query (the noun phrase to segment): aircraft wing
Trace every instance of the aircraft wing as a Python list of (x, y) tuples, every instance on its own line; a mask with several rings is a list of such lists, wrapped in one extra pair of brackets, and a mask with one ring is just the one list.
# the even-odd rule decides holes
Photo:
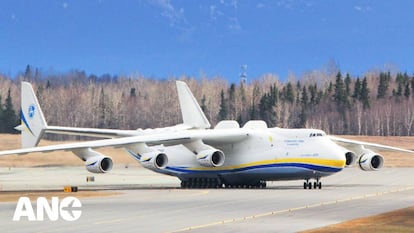
[(115, 147), (123, 147), (134, 144), (144, 143), (150, 146), (155, 145), (160, 145), (162, 144), (168, 146), (189, 143), (197, 140), (201, 140), (208, 144), (213, 145), (237, 142), (243, 140), (249, 136), (246, 132), (222, 130), (211, 131), (207, 130), (189, 130), (180, 132), (159, 134), (133, 136), (111, 139), (107, 139), (75, 143), (54, 145), (48, 146), (28, 148), (4, 151), (0, 151), (0, 156), (4, 155), (19, 154), (21, 155), (36, 152), (68, 151), (85, 148)]
[(51, 126), (47, 126), (47, 128), (45, 128), (45, 133), (61, 134), (68, 135), (75, 135), (88, 136), (95, 137), (110, 138), (114, 138), (130, 136), (139, 135), (139, 131), (135, 130), (124, 130), (108, 129), (86, 128), (71, 127)]
[(329, 136), (330, 139), (336, 143), (341, 145), (342, 146), (351, 150), (353, 150), (357, 148), (361, 148), (361, 147), (374, 150), (387, 151), (393, 151), (409, 153), (414, 153), (414, 151), (412, 150), (404, 149), (396, 147), (389, 146), (378, 144), (365, 142), (354, 140), (347, 139), (339, 137), (331, 136)]

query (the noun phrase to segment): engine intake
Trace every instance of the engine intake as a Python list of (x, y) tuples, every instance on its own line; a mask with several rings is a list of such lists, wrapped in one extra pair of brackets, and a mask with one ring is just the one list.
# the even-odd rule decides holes
[(368, 152), (361, 155), (358, 162), (361, 169), (365, 171), (376, 171), (382, 168), (383, 166), (384, 160), (382, 156), (374, 153), (375, 152), (369, 151)]
[(197, 160), (200, 165), (207, 167), (218, 167), (223, 165), (225, 160), (225, 156), (223, 152), (219, 150), (213, 149), (206, 149), (208, 150), (204, 150), (197, 153)]
[(346, 162), (346, 166), (349, 167), (350, 167), (355, 164), (355, 163), (357, 159), (357, 157), (355, 153), (349, 151), (345, 153)]
[(113, 163), (113, 162), (111, 158), (106, 156), (100, 155), (92, 157), (86, 160), (85, 165), (86, 163), (86, 168), (89, 172), (96, 173), (105, 173), (110, 171), (111, 169), (112, 171)]
[(167, 155), (158, 151), (153, 151), (155, 152), (151, 152), (143, 154), (142, 157), (140, 161), (142, 166), (146, 168), (155, 170), (158, 169), (165, 169), (168, 163), (168, 159)]

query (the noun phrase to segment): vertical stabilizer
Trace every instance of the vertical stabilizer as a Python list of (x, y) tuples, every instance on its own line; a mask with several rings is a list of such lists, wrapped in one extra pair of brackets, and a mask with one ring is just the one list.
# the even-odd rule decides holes
[(31, 84), (27, 82), (22, 82), (21, 91), (21, 125), (15, 128), (21, 131), (21, 138), (22, 148), (32, 147), (36, 146), (39, 142), (47, 126), (43, 113), (41, 109), (37, 98), (35, 94)]
[(210, 124), (195, 98), (186, 83), (180, 81), (176, 81), (176, 83), (178, 94), (181, 111), (182, 112), (183, 124), (196, 128), (203, 129), (210, 128)]

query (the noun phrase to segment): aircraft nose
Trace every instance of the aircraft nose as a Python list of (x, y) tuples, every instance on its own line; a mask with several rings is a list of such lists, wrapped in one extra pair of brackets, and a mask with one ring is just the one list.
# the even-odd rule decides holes
[(338, 167), (345, 167), (346, 162), (346, 158), (344, 149), (339, 146), (335, 143), (330, 140), (329, 139), (326, 143), (330, 151), (330, 153), (329, 153), (331, 158), (330, 159), (337, 161), (335, 162)]
[(335, 153), (333, 153), (334, 159), (338, 161), (338, 165), (342, 166), (340, 167), (345, 167), (346, 163), (346, 157), (345, 153), (340, 147), (336, 146), (335, 151)]

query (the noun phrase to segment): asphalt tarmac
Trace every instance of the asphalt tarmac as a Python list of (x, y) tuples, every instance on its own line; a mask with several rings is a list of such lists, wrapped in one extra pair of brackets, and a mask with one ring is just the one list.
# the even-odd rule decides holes
[(414, 168), (386, 168), (377, 172), (365, 172), (355, 168), (346, 169), (342, 172), (323, 179), (323, 190), (303, 190), (303, 181), (269, 182), (267, 189), (180, 189), (178, 180), (173, 177), (163, 176), (144, 169), (136, 168), (115, 168), (110, 174), (94, 175), (95, 182), (86, 182), (86, 176), (92, 176), (84, 168), (72, 167), (49, 167), (47, 168), (0, 168), (0, 196), (12, 190), (60, 190), (65, 185), (76, 185), (81, 190), (105, 190), (122, 194), (106, 197), (82, 198), (82, 215), (78, 220), (71, 222), (63, 220), (53, 221), (48, 220), (33, 222), (24, 217), (18, 222), (11, 221), (16, 207), (16, 202), (0, 203), (0, 232), (294, 232), (321, 227), (353, 219), (396, 210), (414, 205)]

